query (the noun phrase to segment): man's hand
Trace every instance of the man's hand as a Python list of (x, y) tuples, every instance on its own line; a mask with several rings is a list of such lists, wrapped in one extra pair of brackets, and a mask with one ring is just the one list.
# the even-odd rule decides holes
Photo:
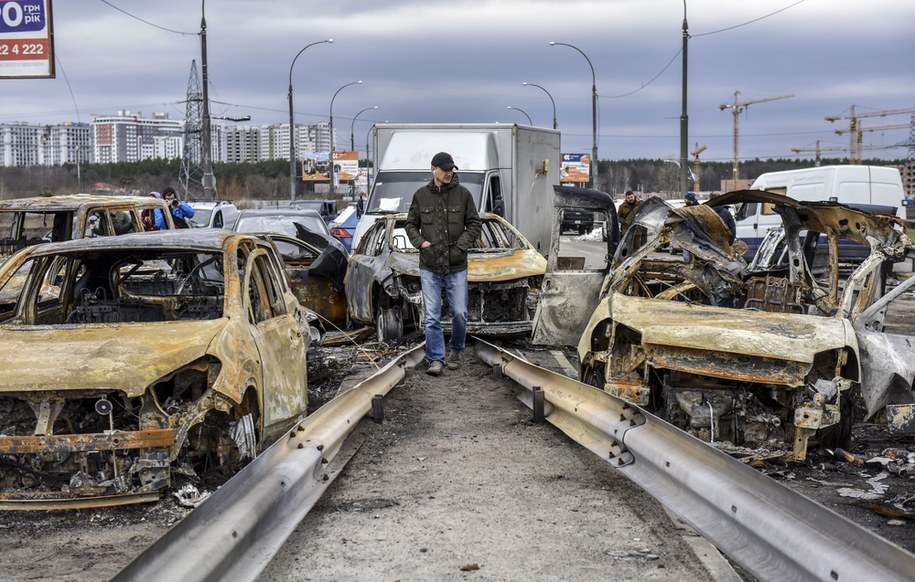
[(423, 249), (428, 248), (432, 246), (432, 243), (428, 241), (423, 241), (420, 246), (420, 249)]

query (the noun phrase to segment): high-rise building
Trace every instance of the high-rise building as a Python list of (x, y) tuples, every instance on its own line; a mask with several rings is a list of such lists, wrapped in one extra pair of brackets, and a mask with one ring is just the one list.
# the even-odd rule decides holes
[(24, 123), (16, 123), (0, 124), (0, 167), (38, 165), (51, 166), (67, 164), (88, 163), (92, 162), (92, 129), (90, 124), (69, 122), (55, 125), (31, 125)]
[(133, 162), (158, 157), (177, 158), (181, 155), (183, 140), (183, 122), (169, 119), (167, 113), (154, 113), (152, 118), (143, 118), (140, 112), (134, 114), (128, 111), (119, 111), (116, 116), (96, 117), (93, 122), (94, 146), (94, 160), (98, 163)]

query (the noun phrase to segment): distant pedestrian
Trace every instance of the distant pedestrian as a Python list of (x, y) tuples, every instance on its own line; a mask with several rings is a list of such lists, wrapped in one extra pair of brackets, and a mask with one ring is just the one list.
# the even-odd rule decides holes
[(628, 190), (625, 194), (624, 202), (619, 207), (617, 214), (620, 225), (620, 234), (622, 237), (631, 225), (633, 221), (636, 207), (641, 203), (641, 201), (632, 190)]
[[(187, 220), (193, 217), (195, 212), (191, 206), (185, 202), (178, 200), (176, 190), (171, 187), (166, 187), (162, 192), (162, 197), (170, 209), (176, 228), (190, 228)], [(156, 221), (157, 227), (161, 230), (165, 230), (168, 228), (163, 216), (157, 212)]]
[[(461, 185), (454, 171), (457, 167), (451, 155), (442, 151), (431, 159), (432, 180), (415, 192), (408, 214), (405, 229), (412, 245), (419, 250), (419, 260), (426, 342), (425, 351), (430, 364), (427, 373), (434, 376), (441, 375), (445, 366), (452, 371), (459, 368), (465, 347), (466, 327), (468, 312), (468, 252), (474, 245), (481, 233), (481, 223), (473, 197), (467, 188)], [(442, 293), (444, 287), (451, 314), (451, 352), (446, 363), (444, 336), (441, 324)]]

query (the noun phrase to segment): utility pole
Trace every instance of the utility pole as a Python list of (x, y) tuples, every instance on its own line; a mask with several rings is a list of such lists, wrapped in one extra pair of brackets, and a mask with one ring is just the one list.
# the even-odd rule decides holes
[[(684, 8), (684, 16), (682, 24), (682, 107), (680, 122), (680, 154), (679, 175), (681, 199), (684, 197), (689, 189), (688, 184), (688, 158), (687, 158), (688, 146), (687, 80), (687, 68), (688, 29), (686, 0), (683, 0)], [(698, 181), (698, 173), (696, 173), (696, 178)]]
[(206, 0), (201, 0), (201, 30), (202, 92), (203, 152), (203, 178), (202, 182), (203, 188), (203, 200), (216, 200), (216, 181), (212, 166), (211, 133), (211, 122), (209, 114), (208, 95), (208, 73), (206, 39), (206, 25), (204, 8)]
[(739, 177), (739, 116), (749, 105), (766, 102), (794, 97), (794, 94), (784, 95), (740, 102), (738, 101), (740, 92), (735, 90), (733, 103), (724, 103), (719, 106), (719, 110), (731, 109), (733, 116), (733, 155), (732, 178), (734, 182), (734, 188), (737, 188)]

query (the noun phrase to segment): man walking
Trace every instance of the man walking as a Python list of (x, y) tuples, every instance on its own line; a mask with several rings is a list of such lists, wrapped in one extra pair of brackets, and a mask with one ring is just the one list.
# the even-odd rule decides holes
[[(459, 368), (465, 346), (466, 324), (468, 312), (467, 253), (481, 234), (481, 224), (475, 204), (469, 191), (459, 183), (458, 177), (454, 172), (457, 168), (451, 155), (440, 151), (431, 160), (432, 181), (415, 192), (409, 211), (405, 229), (412, 245), (420, 251), (420, 270), (425, 327), (426, 355), (430, 363), (427, 373), (434, 376), (441, 375), (444, 367), (454, 371)], [(446, 365), (444, 336), (441, 323), (442, 295), (444, 287), (451, 315), (451, 351)]]
[(641, 202), (632, 190), (628, 190), (625, 194), (625, 199), (618, 209), (617, 214), (620, 225), (620, 236), (624, 235), (633, 222), (635, 212), (636, 208)]

